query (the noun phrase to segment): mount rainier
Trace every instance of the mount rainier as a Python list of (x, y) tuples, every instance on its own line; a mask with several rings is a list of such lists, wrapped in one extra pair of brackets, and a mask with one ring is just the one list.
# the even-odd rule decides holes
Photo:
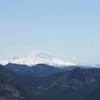
[(0, 64), (5, 65), (9, 63), (20, 64), (31, 66), (38, 64), (45, 64), (55, 66), (70, 66), (75, 65), (75, 63), (67, 61), (64, 61), (55, 57), (52, 56), (47, 53), (44, 53), (39, 51), (35, 51), (30, 55), (25, 57), (19, 58), (8, 60), (2, 60), (1, 59)]

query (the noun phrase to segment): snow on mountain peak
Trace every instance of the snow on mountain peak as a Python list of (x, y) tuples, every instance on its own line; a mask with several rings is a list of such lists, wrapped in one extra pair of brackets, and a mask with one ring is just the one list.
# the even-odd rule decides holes
[(34, 51), (31, 55), (26, 57), (14, 59), (5, 61), (0, 61), (1, 64), (13, 63), (18, 64), (23, 64), (31, 66), (33, 65), (40, 64), (57, 65), (55, 66), (59, 65), (57, 66), (62, 66), (75, 65), (73, 62), (67, 62), (59, 59), (52, 56), (47, 53), (42, 52), (38, 51)]

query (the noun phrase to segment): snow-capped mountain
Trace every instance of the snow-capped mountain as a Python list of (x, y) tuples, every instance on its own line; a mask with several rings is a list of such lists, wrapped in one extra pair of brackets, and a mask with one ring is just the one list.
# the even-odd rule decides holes
[(10, 60), (0, 60), (0, 64), (5, 65), (11, 62)]
[(38, 64), (46, 64), (56, 66), (54, 65), (59, 66), (67, 66), (76, 65), (72, 62), (70, 62), (64, 61), (59, 59), (49, 55), (49, 54), (38, 51), (34, 51), (31, 55), (24, 57), (15, 59), (9, 60), (0, 61), (0, 64), (4, 64), (3, 65), (10, 63), (21, 64), (29, 65), (30, 66)]

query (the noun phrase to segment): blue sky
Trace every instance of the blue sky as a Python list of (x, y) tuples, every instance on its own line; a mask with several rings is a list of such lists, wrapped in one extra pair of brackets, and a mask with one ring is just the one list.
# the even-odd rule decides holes
[(100, 1), (98, 0), (3, 0), (1, 1), (0, 2), (0, 58), (2, 59), (11, 58), (9, 57), (23, 56), (35, 49), (44, 51), (51, 52), (51, 54), (57, 57), (67, 60), (73, 60), (77, 63), (82, 64), (96, 63), (100, 63), (100, 54), (99, 56), (100, 48)]

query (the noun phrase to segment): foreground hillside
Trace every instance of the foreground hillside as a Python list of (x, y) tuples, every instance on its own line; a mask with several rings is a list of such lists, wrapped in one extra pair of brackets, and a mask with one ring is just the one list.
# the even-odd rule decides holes
[(100, 98), (100, 69), (95, 68), (89, 69), (78, 68), (74, 68), (65, 72), (60, 72), (43, 77), (37, 77), (31, 74), (27, 74), (16, 71), (14, 71), (7, 67), (0, 65), (0, 100), (99, 100)]

